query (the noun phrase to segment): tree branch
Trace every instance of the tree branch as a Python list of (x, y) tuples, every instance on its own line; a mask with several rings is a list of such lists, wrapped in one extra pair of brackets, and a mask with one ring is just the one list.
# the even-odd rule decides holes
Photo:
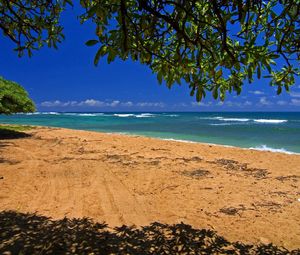
[(127, 12), (125, 0), (121, 0), (121, 12), (122, 28), (124, 36), (123, 45), (125, 53), (126, 51), (127, 53), (128, 48), (127, 43), (127, 36), (128, 32), (126, 24), (126, 20)]

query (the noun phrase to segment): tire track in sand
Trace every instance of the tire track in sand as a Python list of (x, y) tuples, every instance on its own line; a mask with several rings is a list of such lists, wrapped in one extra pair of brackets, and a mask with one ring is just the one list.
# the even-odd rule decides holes
[(114, 226), (125, 224), (143, 225), (148, 222), (145, 214), (145, 210), (143, 210), (143, 206), (139, 203), (135, 197), (124, 184), (124, 183), (117, 178), (109, 169), (109, 165), (105, 165), (105, 168), (100, 169), (96, 170), (97, 176), (97, 182), (100, 198), (101, 206), (104, 212), (104, 220), (111, 225), (116, 225)]
[[(52, 208), (48, 206), (47, 202), (53, 200), (54, 195), (54, 184), (52, 179), (44, 178), (40, 179), (40, 174), (43, 172), (39, 169), (43, 168), (43, 160), (39, 157), (38, 150), (35, 149), (31, 150), (25, 150), (19, 146), (18, 148), (14, 148), (15, 153), (20, 153), (26, 155), (27, 159), (23, 160), (21, 164), (27, 166), (20, 173), (19, 178), (23, 181), (22, 190), (13, 190), (17, 192), (11, 195), (18, 197), (19, 205), (17, 206), (17, 210), (24, 211), (45, 212), (45, 211), (49, 212)], [(52, 196), (48, 197), (50, 193)], [(48, 179), (48, 181), (44, 180)]]

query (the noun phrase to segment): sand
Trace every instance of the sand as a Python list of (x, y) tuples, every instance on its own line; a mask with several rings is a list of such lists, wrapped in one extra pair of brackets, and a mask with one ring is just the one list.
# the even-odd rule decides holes
[(112, 226), (130, 225), (143, 226), (155, 221), (163, 223), (173, 224), (183, 222), (197, 228), (212, 229), (229, 240), (255, 244), (271, 242), (276, 245), (292, 249), (300, 248), (300, 192), (299, 188), (300, 176), (300, 156), (280, 153), (266, 152), (205, 144), (168, 141), (151, 138), (53, 128), (37, 128), (27, 132), (30, 136), (18, 139), (10, 139), (0, 140), (0, 211), (10, 210), (22, 213), (34, 213), (56, 219), (88, 217), (96, 221), (105, 222)]

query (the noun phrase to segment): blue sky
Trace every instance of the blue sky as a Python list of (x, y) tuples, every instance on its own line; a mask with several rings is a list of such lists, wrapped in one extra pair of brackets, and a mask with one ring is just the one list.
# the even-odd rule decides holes
[(190, 97), (188, 85), (184, 83), (180, 86), (175, 84), (171, 90), (164, 85), (159, 85), (156, 78), (148, 67), (135, 62), (118, 60), (110, 64), (106, 63), (105, 59), (102, 59), (97, 68), (93, 64), (93, 60), (97, 47), (85, 47), (85, 42), (90, 39), (95, 39), (93, 24), (80, 25), (76, 15), (81, 13), (76, 10), (67, 10), (63, 17), (64, 31), (66, 39), (57, 50), (45, 48), (35, 52), (32, 58), (25, 57), (19, 58), (13, 50), (14, 45), (6, 38), (1, 37), (0, 60), (1, 71), (0, 75), (7, 79), (16, 81), (24, 87), (29, 92), (30, 96), (35, 102), (39, 111), (92, 111), (96, 112), (107, 111), (239, 111), (300, 111), (300, 79), (298, 78), (290, 93), (283, 92), (281, 96), (277, 96), (275, 88), (270, 87), (267, 80), (258, 80), (251, 84), (245, 84), (242, 92), (238, 97), (234, 94), (228, 95), (224, 103), (214, 99), (209, 95), (201, 103), (197, 103), (194, 97)]

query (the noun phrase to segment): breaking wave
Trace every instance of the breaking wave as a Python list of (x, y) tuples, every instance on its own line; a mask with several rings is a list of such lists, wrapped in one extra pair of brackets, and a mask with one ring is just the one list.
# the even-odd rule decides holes
[(255, 147), (251, 147), (248, 149), (263, 151), (278, 152), (288, 154), (300, 154), (298, 153), (292, 152), (287, 150), (284, 148), (279, 148), (281, 149), (269, 147), (266, 145), (260, 145)]
[(113, 116), (125, 118), (128, 117), (133, 117), (136, 115), (134, 114), (113, 114)]
[(260, 123), (264, 123), (275, 124), (284, 123), (288, 121), (288, 120), (272, 119), (254, 119), (254, 122)]
[(282, 119), (259, 119), (241, 118), (228, 118), (222, 117), (216, 116), (218, 117), (211, 117), (203, 118), (201, 119), (216, 120), (226, 122), (253, 122), (267, 124), (279, 124), (288, 122), (288, 120)]

